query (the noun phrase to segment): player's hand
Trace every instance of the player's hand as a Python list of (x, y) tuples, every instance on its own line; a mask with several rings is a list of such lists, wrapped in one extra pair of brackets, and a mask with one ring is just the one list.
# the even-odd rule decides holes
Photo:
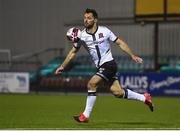
[(60, 74), (64, 71), (64, 67), (63, 66), (59, 66), (61, 67), (57, 68), (55, 73), (56, 75)]
[(142, 64), (143, 64), (143, 59), (137, 56), (133, 55), (132, 58), (135, 62)]

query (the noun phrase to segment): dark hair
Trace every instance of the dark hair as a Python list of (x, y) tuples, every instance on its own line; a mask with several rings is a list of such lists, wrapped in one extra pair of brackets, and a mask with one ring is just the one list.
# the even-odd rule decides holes
[(91, 9), (87, 8), (85, 12), (86, 13), (92, 13), (94, 17), (94, 18), (98, 19), (98, 15), (95, 9)]

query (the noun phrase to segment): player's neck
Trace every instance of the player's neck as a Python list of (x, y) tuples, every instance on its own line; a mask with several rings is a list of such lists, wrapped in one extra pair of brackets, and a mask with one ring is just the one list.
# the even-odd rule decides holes
[(88, 33), (93, 34), (97, 31), (98, 26), (96, 25), (95, 24), (92, 28), (88, 29), (87, 30)]

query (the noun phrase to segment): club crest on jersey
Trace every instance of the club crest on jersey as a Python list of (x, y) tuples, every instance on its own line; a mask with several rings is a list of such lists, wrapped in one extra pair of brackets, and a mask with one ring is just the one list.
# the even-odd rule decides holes
[(104, 37), (103, 34), (104, 33), (99, 33), (99, 39)]

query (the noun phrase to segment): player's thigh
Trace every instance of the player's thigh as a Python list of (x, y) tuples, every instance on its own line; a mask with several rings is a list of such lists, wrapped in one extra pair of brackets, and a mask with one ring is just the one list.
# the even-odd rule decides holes
[(95, 88), (96, 89), (97, 88), (100, 83), (101, 85), (101, 83), (103, 80), (104, 79), (97, 75), (94, 75), (89, 81), (87, 86), (89, 90), (90, 89), (94, 89)]
[(114, 80), (112, 83), (111, 87), (110, 85), (110, 90), (113, 92), (122, 92), (123, 90), (123, 89), (119, 81), (118, 80)]

